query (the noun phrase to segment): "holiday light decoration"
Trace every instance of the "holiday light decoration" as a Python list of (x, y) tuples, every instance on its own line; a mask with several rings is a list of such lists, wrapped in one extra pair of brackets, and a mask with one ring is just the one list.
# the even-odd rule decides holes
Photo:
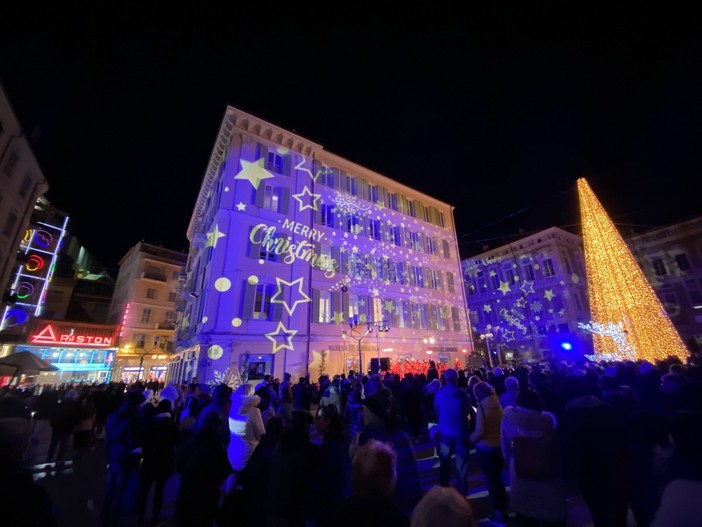
[[(602, 329), (615, 327), (616, 331), (593, 331), (594, 354), (603, 358), (617, 356), (623, 359), (633, 357), (653, 362), (675, 356), (684, 361), (687, 355), (686, 349), (663, 307), (639, 266), (604, 209), (583, 177), (577, 180), (591, 317), (591, 327)], [(626, 340), (632, 351), (622, 347), (621, 335), (626, 335)], [(615, 333), (621, 337), (614, 338)]]

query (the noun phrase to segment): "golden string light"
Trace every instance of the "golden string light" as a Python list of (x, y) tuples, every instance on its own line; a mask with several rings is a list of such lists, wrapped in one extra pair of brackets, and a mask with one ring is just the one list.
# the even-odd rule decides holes
[[(636, 357), (654, 363), (674, 355), (685, 362), (687, 350), (659, 300), (633, 256), (585, 179), (580, 177), (577, 182), (591, 317), (593, 324), (607, 325), (612, 324), (621, 326)], [(594, 353), (606, 356), (621, 355), (617, 341), (603, 333), (593, 332)]]

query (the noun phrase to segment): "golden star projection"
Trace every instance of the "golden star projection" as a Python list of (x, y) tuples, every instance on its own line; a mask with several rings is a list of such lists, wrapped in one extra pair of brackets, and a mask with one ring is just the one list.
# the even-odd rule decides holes
[[(308, 187), (304, 185), (303, 191), (297, 194), (293, 194), (292, 197), (299, 202), (299, 212), (309, 208), (318, 211), (317, 201), (321, 198), (321, 194), (312, 193)], [(302, 199), (306, 196), (311, 197), (310, 203), (307, 203)]]
[(653, 362), (673, 356), (685, 361), (687, 350), (650, 284), (614, 225), (584, 178), (579, 178), (577, 182), (589, 299), (592, 323), (592, 327), (621, 328), (617, 333), (592, 331), (595, 355), (624, 357), (624, 347), (637, 358)]
[(207, 233), (207, 238), (205, 247), (211, 247), (216, 248), (217, 243), (220, 237), (227, 236), (219, 230), (218, 225), (215, 225), (212, 231)]
[[(303, 276), (291, 282), (288, 282), (279, 277), (276, 277), (276, 285), (277, 287), (276, 292), (270, 300), (271, 303), (281, 303), (290, 316), (292, 315), (298, 304), (302, 303), (311, 302), (312, 300), (303, 290)], [(287, 286), (291, 288), (291, 295), (297, 295), (297, 298), (293, 301), (291, 306), (283, 297), (283, 285)], [(296, 291), (292, 289), (295, 284), (298, 286)]]
[(234, 178), (235, 179), (246, 180), (250, 182), (254, 188), (258, 190), (258, 187), (261, 181), (266, 179), (273, 178), (274, 175), (263, 168), (263, 158), (262, 158), (254, 162), (250, 162), (240, 158), (240, 162), (242, 169)]
[[(265, 334), (266, 338), (270, 340), (273, 344), (272, 353), (274, 354), (281, 349), (285, 349), (294, 350), (292, 342), (292, 338), (298, 332), (297, 330), (287, 329), (282, 322), (279, 322), (275, 331)], [(285, 338), (285, 342), (281, 343), (278, 342), (278, 338), (282, 336)]]

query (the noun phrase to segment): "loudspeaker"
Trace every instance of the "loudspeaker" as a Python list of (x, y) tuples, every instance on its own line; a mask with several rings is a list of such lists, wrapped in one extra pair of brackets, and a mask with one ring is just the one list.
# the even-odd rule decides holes
[(390, 367), (390, 357), (381, 357), (380, 359), (376, 358), (371, 358), (371, 373), (378, 373), (381, 371), (389, 371)]

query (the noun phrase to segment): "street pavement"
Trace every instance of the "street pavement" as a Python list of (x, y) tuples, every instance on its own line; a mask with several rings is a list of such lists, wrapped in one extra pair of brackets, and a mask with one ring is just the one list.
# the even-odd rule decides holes
[[(60, 527), (73, 527), (77, 525), (87, 527), (99, 527), (99, 511), (106, 480), (106, 463), (104, 448), (101, 443), (77, 465), (69, 462), (62, 468), (57, 468), (52, 464), (44, 464), (50, 438), (50, 430), (40, 430), (30, 451), (32, 459), (32, 470), (36, 481), (46, 489), (52, 502)], [(486, 520), (492, 511), (485, 484), (475, 456), (470, 456), (469, 497), (479, 526), (493, 525)], [(438, 462), (434, 457), (434, 449), (428, 438), (425, 437), (415, 445), (415, 452), (418, 464), (422, 486), (425, 491), (438, 483)], [(588, 527), (592, 525), (588, 511), (580, 496), (574, 493), (568, 500), (569, 510), (568, 527)], [(175, 502), (179, 486), (179, 477), (176, 473), (169, 480), (166, 487), (162, 515), (168, 525), (172, 527)], [(132, 514), (125, 517), (123, 523), (124, 527), (133, 527), (137, 525), (136, 517)], [(507, 482), (508, 475), (505, 470), (504, 478)], [(70, 448), (67, 457), (70, 460), (71, 454)], [(147, 519), (151, 515), (147, 508)], [(319, 439), (313, 434), (313, 441)]]

